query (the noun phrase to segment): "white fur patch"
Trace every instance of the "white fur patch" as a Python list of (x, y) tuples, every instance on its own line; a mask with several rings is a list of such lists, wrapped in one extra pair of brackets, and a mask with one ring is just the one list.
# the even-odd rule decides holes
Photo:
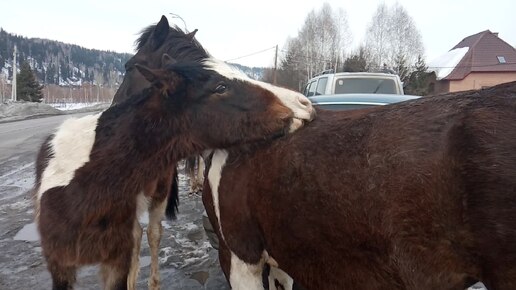
[(219, 231), (224, 239), (220, 217), (219, 191), (219, 186), (222, 174), (222, 170), (226, 162), (229, 153), (225, 150), (215, 150), (212, 157), (211, 165), (209, 169), (208, 175), (208, 179), (212, 194), (214, 208), (219, 226)]
[(269, 289), (272, 290), (279, 290), (275, 285), (275, 280), (277, 280), (283, 287), (283, 289), (288, 290), (292, 290), (293, 286), (293, 280), (289, 275), (279, 268), (271, 266), (269, 276), (268, 278), (269, 282)]
[[(210, 69), (229, 79), (232, 79), (244, 81), (251, 83), (271, 92), (281, 101), (283, 105), (291, 109), (295, 118), (303, 120), (312, 120), (313, 118), (314, 110), (310, 100), (302, 94), (288, 89), (283, 88), (267, 83), (251, 79), (242, 72), (221, 61), (211, 58), (204, 60), (204, 64)], [(299, 127), (292, 130), (293, 131)]]
[(264, 259), (257, 264), (249, 264), (240, 259), (231, 251), (231, 257), (230, 276), (229, 278), (232, 290), (263, 290), (262, 275), (263, 268), (264, 262), (263, 264)]
[(50, 143), (50, 150), (54, 156), (48, 161), (48, 165), (44, 170), (41, 179), (41, 183), (37, 195), (38, 204), (41, 199), (42, 195), (49, 189), (60, 186), (66, 186), (73, 178), (76, 170), (89, 161), (90, 155), (95, 139), (95, 130), (97, 126), (98, 119), (102, 113), (86, 116), (79, 118), (72, 118), (65, 121), (61, 124)]

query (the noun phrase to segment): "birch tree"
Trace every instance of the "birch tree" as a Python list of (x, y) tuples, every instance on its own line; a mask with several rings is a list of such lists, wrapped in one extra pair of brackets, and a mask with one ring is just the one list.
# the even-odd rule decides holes
[(380, 3), (377, 8), (368, 27), (366, 34), (366, 47), (371, 56), (371, 61), (374, 67), (381, 68), (385, 64), (389, 67), (398, 69), (405, 63), (414, 63), (419, 55), (424, 55), (424, 48), (422, 43), (421, 36), (413, 20), (404, 7), (397, 3), (390, 7), (384, 3)]
[(339, 65), (343, 63), (343, 56), (350, 46), (352, 39), (347, 20), (347, 15), (343, 9), (334, 10), (328, 3), (324, 3), (322, 7), (318, 10), (313, 10), (306, 16), (305, 21), (297, 36), (287, 40), (280, 63), (280, 68), (278, 76), (278, 83), (296, 89), (300, 89), (303, 84), (314, 75), (328, 69), (336, 69)]

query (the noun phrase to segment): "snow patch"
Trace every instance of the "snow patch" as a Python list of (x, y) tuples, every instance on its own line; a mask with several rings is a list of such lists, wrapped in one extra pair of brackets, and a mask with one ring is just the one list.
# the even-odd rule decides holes
[(26, 241), (39, 241), (40, 237), (35, 223), (29, 223), (31, 224), (27, 224), (18, 232), (17, 232), (13, 239), (15, 240)]
[(96, 102), (92, 103), (60, 103), (48, 104), (51, 106), (62, 111), (76, 110), (81, 109), (97, 106), (104, 103), (97, 102), (99, 103)]
[(59, 103), (51, 104), (28, 102), (18, 101), (20, 102), (10, 102), (0, 103), (0, 121), (12, 121), (21, 120), (29, 117), (49, 115), (56, 115), (89, 112), (98, 112), (106, 109), (111, 105), (108, 103), (96, 103), (98, 102), (90, 103)]
[(440, 80), (448, 76), (456, 67), (469, 50), (469, 47), (461, 47), (463, 48), (458, 48), (451, 50), (430, 62), (428, 65), (428, 71), (434, 71), (436, 75), (437, 80)]
[(0, 119), (14, 119), (22, 117), (34, 116), (41, 115), (56, 115), (63, 114), (63, 112), (49, 105), (41, 103), (25, 102), (9, 102), (7, 103), (0, 103)]

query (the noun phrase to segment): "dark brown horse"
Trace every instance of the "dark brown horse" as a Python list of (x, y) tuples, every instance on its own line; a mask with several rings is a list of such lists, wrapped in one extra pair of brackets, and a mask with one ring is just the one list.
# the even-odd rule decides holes
[(317, 120), (291, 136), (260, 146), (243, 147), (215, 151), (203, 195), (208, 214), (221, 240), (221, 261), (234, 289), (260, 289), (260, 269), (264, 262), (275, 263), (308, 289), (463, 289), (481, 280), (489, 289), (516, 290), (516, 125), (516, 82), (483, 90), (426, 98), (369, 110), (339, 112), (319, 111)]
[[(201, 62), (174, 62), (165, 54), (162, 65), (166, 68), (153, 70), (137, 64), (133, 65), (151, 86), (141, 92), (99, 114), (65, 121), (53, 135), (48, 138), (41, 148), (36, 165), (37, 175), (35, 188), (36, 218), (41, 237), (42, 249), (52, 276), (54, 289), (71, 289), (75, 281), (75, 270), (82, 265), (100, 263), (104, 289), (134, 289), (139, 266), (138, 260), (141, 229), (137, 218), (142, 211), (151, 210), (150, 219), (161, 221), (166, 197), (169, 193), (173, 169), (178, 160), (210, 148), (221, 148), (276, 138), (301, 127), (304, 120), (312, 120), (314, 112), (308, 100), (284, 90), (259, 84), (242, 76), (226, 65), (213, 59), (205, 59)], [(156, 233), (152, 234), (150, 243), (158, 243), (161, 230), (160, 222), (153, 222)], [(150, 283), (150, 288), (157, 289), (160, 283), (156, 280)]]
[[(137, 71), (133, 69), (135, 63), (144, 63), (152, 67), (157, 68), (162, 67), (163, 57), (165, 53), (170, 55), (175, 59), (183, 61), (194, 61), (198, 62), (210, 58), (209, 54), (194, 37), (197, 30), (191, 33), (185, 33), (176, 27), (169, 27), (167, 19), (163, 16), (157, 25), (150, 26), (143, 31), (140, 37), (137, 41), (137, 54), (126, 63), (127, 71), (122, 84), (114, 97), (113, 103), (117, 103), (123, 101), (132, 93), (139, 91), (150, 84)], [(283, 282), (283, 279), (277, 277), (273, 274), (278, 273), (282, 273), (281, 270), (273, 268), (270, 272), (274, 276), (272, 280), (282, 280), (284, 286), (290, 289), (287, 284), (292, 284)], [(170, 201), (167, 207), (167, 212), (172, 212), (175, 204)], [(198, 175), (201, 171), (196, 174), (192, 171), (190, 175), (191, 180), (196, 180), (192, 176)], [(190, 156), (189, 159), (196, 159), (200, 156)], [(153, 259), (151, 265), (158, 264)], [(297, 98), (300, 94), (293, 94)], [(186, 170), (192, 166), (186, 166)], [(174, 200), (169, 197), (169, 201)], [(225, 274), (229, 277), (229, 273)]]

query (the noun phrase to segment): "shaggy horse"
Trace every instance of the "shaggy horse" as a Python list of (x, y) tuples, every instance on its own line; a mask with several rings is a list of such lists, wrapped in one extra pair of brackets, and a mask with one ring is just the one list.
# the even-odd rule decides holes
[[(137, 42), (137, 52), (126, 64), (126, 73), (123, 82), (114, 97), (114, 103), (124, 101), (130, 94), (141, 90), (149, 84), (133, 67), (135, 63), (145, 63), (154, 68), (158, 68), (162, 66), (162, 55), (169, 54), (175, 59), (183, 61), (194, 61), (199, 62), (212, 58), (209, 54), (194, 37), (197, 30), (187, 34), (176, 27), (170, 27), (166, 18), (163, 16), (157, 25), (150, 26), (143, 31)], [(185, 168), (190, 178), (191, 184), (191, 189), (194, 193), (198, 187), (197, 183), (203, 178), (198, 177), (205, 170), (200, 170), (203, 159), (198, 156), (190, 156), (186, 161)], [(270, 271), (271, 288), (280, 282), (277, 289), (283, 288), (287, 290), (292, 288), (292, 281), (285, 273), (278, 269), (273, 267)], [(188, 162), (192, 160), (200, 160), (197, 167), (197, 172), (191, 169), (195, 168), (194, 162)], [(167, 212), (172, 211), (174, 204), (169, 202), (167, 208)], [(224, 274), (229, 278), (229, 273)], [(154, 266), (154, 259), (152, 263)]]
[[(150, 221), (157, 227), (151, 227), (153, 242), (158, 243), (161, 230), (161, 220), (172, 180), (173, 169), (178, 160), (211, 148), (223, 148), (280, 137), (301, 127), (304, 121), (312, 120), (314, 112), (308, 100), (297, 94), (240, 77), (226, 65), (213, 59), (206, 59), (201, 62), (176, 63), (167, 55), (163, 55), (162, 63), (165, 68), (153, 70), (138, 64), (133, 66), (151, 86), (141, 92), (99, 114), (67, 120), (42, 144), (36, 164), (36, 182), (34, 190), (36, 206), (36, 217), (44, 256), (53, 279), (53, 289), (72, 289), (77, 268), (83, 265), (100, 263), (104, 289), (134, 289), (139, 266), (138, 259), (142, 231), (138, 221), (139, 214), (146, 210), (151, 210)], [(158, 289), (157, 262), (149, 286), (153, 289)]]

